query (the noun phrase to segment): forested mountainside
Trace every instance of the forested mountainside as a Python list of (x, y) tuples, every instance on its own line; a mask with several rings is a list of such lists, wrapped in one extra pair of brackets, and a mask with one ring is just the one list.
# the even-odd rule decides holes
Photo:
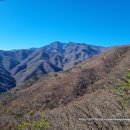
[(81, 43), (71, 43), (73, 42), (67, 43), (62, 43), (58, 41), (54, 42), (49, 45), (39, 48), (26, 49), (7, 51), (0, 51), (0, 64), (1, 68), (0, 73), (1, 80), (0, 81), (0, 92), (6, 91), (16, 86), (14, 84), (18, 85), (24, 82), (25, 81), (41, 75), (47, 74), (51, 72), (57, 72), (65, 70), (70, 68), (80, 63), (89, 58), (91, 58), (96, 55), (100, 54), (106, 50), (107, 48), (96, 46), (89, 45)]

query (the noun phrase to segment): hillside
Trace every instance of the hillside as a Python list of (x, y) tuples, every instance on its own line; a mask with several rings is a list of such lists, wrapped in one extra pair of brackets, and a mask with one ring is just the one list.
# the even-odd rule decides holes
[[(129, 109), (130, 105), (125, 101), (129, 101), (128, 95), (124, 95), (120, 96), (120, 94), (114, 92), (115, 88), (119, 88), (124, 82), (121, 78), (126, 77), (128, 69), (130, 68), (130, 46), (124, 46), (122, 47), (115, 47), (108, 50), (103, 54), (87, 60), (81, 64), (74, 67), (71, 69), (63, 71), (65, 72), (54, 73), (43, 76), (31, 84), (27, 86), (23, 87), (18, 87), (11, 91), (5, 94), (0, 97), (0, 105), (1, 103), (0, 112), (1, 117), (0, 122), (1, 127), (6, 128), (5, 125), (6, 124), (13, 120), (15, 122), (13, 115), (14, 113), (18, 113), (22, 114), (24, 119), (29, 113), (33, 113), (36, 115), (45, 115), (51, 125), (50, 130), (97, 130), (101, 129), (105, 130), (109, 129), (116, 130), (130, 130), (130, 123), (126, 121), (109, 121), (111, 122), (103, 121), (87, 121), (79, 120), (79, 118), (85, 119), (90, 118), (122, 118), (129, 117), (130, 113)], [(7, 129), (9, 126), (7, 125)]]
[[(99, 54), (100, 54), (106, 50), (107, 48), (96, 46), (89, 45), (81, 43), (71, 43), (73, 42), (67, 43), (62, 43), (57, 41), (52, 43), (51, 44), (40, 48), (28, 49), (19, 50), (5, 51), (0, 51), (0, 63), (3, 68), (8, 72), (13, 79), (15, 79), (16, 84), (18, 85), (22, 83), (27, 80), (52, 72), (57, 72), (62, 71), (66, 69), (70, 68), (82, 62), (87, 59)], [(16, 85), (5, 82), (5, 90), (3, 87), (3, 91), (10, 90), (8, 89), (12, 88), (7, 85), (10, 84), (10, 86), (15, 87), (15, 86)], [(0, 73), (1, 75), (3, 74), (1, 73)], [(1, 85), (0, 88), (2, 87)]]
[(3, 65), (0, 65), (0, 92), (4, 92), (5, 90), (9, 90), (10, 89), (17, 84), (15, 84), (15, 79), (11, 76), (12, 75), (1, 66)]

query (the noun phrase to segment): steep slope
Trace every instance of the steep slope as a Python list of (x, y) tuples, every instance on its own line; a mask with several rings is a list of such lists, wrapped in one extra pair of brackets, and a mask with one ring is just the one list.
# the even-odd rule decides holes
[(7, 91), (16, 86), (16, 82), (14, 78), (16, 78), (11, 74), (11, 70), (15, 67), (20, 64), (22, 60), (26, 59), (33, 51), (31, 50), (18, 50), (16, 51), (0, 51), (0, 92), (4, 92)]
[[(64, 70), (72, 67), (75, 65), (79, 64), (80, 63), (86, 59), (90, 58), (105, 51), (108, 48), (106, 48), (99, 46), (88, 45), (83, 43), (75, 43), (71, 42), (67, 43), (63, 43), (56, 41), (58, 42), (53, 42), (51, 45), (43, 47), (46, 50), (50, 52), (48, 53), (52, 52), (59, 53), (62, 57), (62, 61), (63, 67), (62, 67)], [(54, 61), (53, 63), (57, 62), (55, 61), (57, 60), (53, 60)], [(55, 56), (54, 59), (56, 59)]]
[(36, 51), (26, 59), (22, 62), (21, 63), (21, 64), (17, 66), (13, 69), (11, 71), (12, 74), (15, 78), (18, 84), (35, 76), (46, 74), (50, 72), (55, 72), (62, 71), (62, 68), (58, 67), (58, 65), (54, 64), (52, 64), (51, 60), (54, 55), (44, 51), (41, 49), (39, 49)]
[(126, 46), (122, 47), (117, 47), (110, 49), (106, 52), (100, 56), (95, 57), (86, 61), (80, 65), (78, 65), (73, 68), (57, 74), (51, 74), (42, 77), (32, 85), (24, 88), (17, 88), (18, 90), (14, 90), (6, 95), (1, 96), (1, 110), (0, 108), (1, 114), (1, 127), (7, 121), (7, 117), (14, 113), (20, 112), (25, 115), (31, 112), (37, 114), (39, 113), (47, 116), (48, 120), (51, 125), (53, 130), (69, 130), (100, 129), (105, 129), (105, 130), (110, 128), (115, 130), (118, 129), (122, 130), (123, 129), (129, 129), (129, 122), (106, 122), (100, 121), (102, 122), (96, 121), (84, 122), (83, 120), (79, 120), (79, 118), (93, 118), (98, 117), (103, 118), (124, 118), (129, 116), (130, 112), (129, 107), (122, 104), (122, 97), (118, 95), (113, 95), (112, 91), (114, 87), (118, 87), (122, 82), (121, 78), (126, 75), (127, 71), (130, 67), (130, 58), (129, 60), (130, 52), (130, 46)]
[(9, 72), (5, 70), (2, 66), (1, 64), (0, 66), (0, 92), (5, 92), (10, 89), (14, 87), (15, 87), (16, 83), (15, 85), (15, 80), (14, 79)]
[(68, 43), (54, 42), (49, 45), (41, 48), (36, 48), (19, 50), (5, 51), (0, 51), (1, 61), (2, 66), (10, 73), (11, 73), (12, 76), (16, 81), (17, 86), (25, 81), (35, 77), (50, 73), (51, 72), (56, 72), (60, 71), (73, 67), (73, 66), (82, 62), (86, 59), (90, 58), (103, 52), (107, 49), (106, 48), (97, 46), (93, 46), (85, 44), (75, 43)]

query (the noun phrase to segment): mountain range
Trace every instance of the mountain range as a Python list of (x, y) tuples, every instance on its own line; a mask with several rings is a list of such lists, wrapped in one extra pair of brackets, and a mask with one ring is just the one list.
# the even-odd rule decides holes
[[(115, 119), (128, 119), (130, 114), (130, 99), (129, 94), (130, 70), (130, 47), (128, 44), (127, 46), (115, 47), (109, 48), (103, 53), (94, 57), (92, 54), (89, 56), (93, 58), (88, 59), (72, 68), (62, 71), (55, 73), (50, 73), (46, 75), (43, 75), (37, 79), (31, 81), (27, 84), (23, 84), (22, 86), (18, 86), (11, 90), (6, 93), (0, 94), (0, 123), (1, 129), (8, 130), (13, 128), (11, 124), (16, 123), (22, 120), (25, 121), (33, 114), (36, 118), (39, 114), (41, 116), (45, 116), (50, 126), (49, 130), (130, 130), (130, 122), (125, 120), (114, 120)], [(95, 120), (98, 119), (107, 119), (109, 121), (103, 120)], [(18, 120), (15, 115), (20, 115)], [(47, 47), (49, 52), (51, 46)], [(65, 64), (62, 69), (66, 68)], [(99, 49), (100, 51), (104, 48)], [(81, 46), (86, 46), (85, 44)], [(114, 119), (110, 121), (109, 119)], [(56, 51), (56, 49), (53, 50)]]
[(39, 48), (24, 49), (7, 51), (0, 51), (0, 92), (4, 92), (9, 90), (14, 87), (21, 84), (26, 81), (33, 78), (52, 72), (57, 72), (66, 70), (73, 67), (78, 64), (86, 60), (87, 59), (91, 58), (104, 52), (107, 48), (98, 46), (89, 45), (82, 43), (75, 43), (71, 42), (67, 43), (62, 43), (57, 41), (55, 42), (54, 42), (49, 45)]

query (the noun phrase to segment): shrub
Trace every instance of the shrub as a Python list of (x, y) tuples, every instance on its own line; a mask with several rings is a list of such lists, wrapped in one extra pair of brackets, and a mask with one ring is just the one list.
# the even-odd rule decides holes
[(13, 127), (13, 130), (47, 130), (49, 127), (49, 123), (48, 125), (47, 121), (45, 117), (37, 116), (35, 116), (34, 113), (30, 113), (29, 116), (27, 116), (26, 120), (21, 113), (16, 113), (15, 115), (14, 113), (15, 120), (16, 118), (16, 123), (12, 124), (11, 126), (11, 130), (12, 130)]
[(44, 117), (41, 118), (37, 120), (35, 119), (25, 121), (19, 122), (15, 124), (15, 129), (18, 130), (47, 130), (49, 127), (49, 125)]

